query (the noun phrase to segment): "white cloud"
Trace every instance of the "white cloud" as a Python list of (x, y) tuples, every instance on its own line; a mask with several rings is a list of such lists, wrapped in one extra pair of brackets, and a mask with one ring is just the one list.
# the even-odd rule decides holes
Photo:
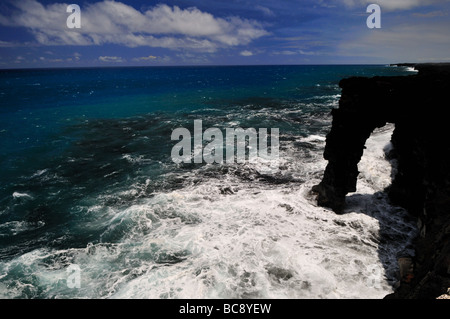
[(18, 11), (9, 16), (0, 15), (0, 24), (10, 26), (19, 26), (28, 28), (33, 34), (37, 42), (43, 45), (99, 45), (108, 43), (124, 45), (130, 47), (146, 46), (173, 49), (184, 49), (208, 52), (213, 52), (220, 48), (247, 44), (256, 39), (268, 34), (257, 21), (244, 19), (237, 17), (219, 18), (195, 8), (182, 9), (176, 6), (172, 7), (162, 4), (142, 12), (124, 3), (112, 1), (105, 1), (93, 3), (81, 8), (81, 29), (67, 29), (66, 24), (67, 15), (66, 10), (67, 4), (53, 4), (45, 6), (35, 0), (24, 0), (13, 2)]
[(15, 63), (19, 64), (23, 62), (26, 62), (26, 59), (22, 56), (17, 56), (14, 62)]
[(122, 58), (123, 57), (111, 56), (100, 56), (98, 59), (99, 61), (111, 63), (121, 63), (127, 61)]
[(275, 15), (275, 13), (273, 11), (266, 7), (260, 5), (256, 5), (258, 6), (255, 6), (255, 9), (261, 12), (265, 15), (270, 17), (274, 17)]
[(255, 55), (253, 53), (253, 52), (246, 50), (245, 50), (241, 52), (240, 53), (241, 56), (246, 56), (246, 57)]
[(158, 59), (157, 58), (156, 56), (148, 55), (150, 56), (143, 57), (133, 58), (134, 61), (146, 61)]
[(299, 49), (301, 50), (290, 50), (276, 51), (272, 52), (272, 54), (277, 55), (318, 55), (319, 53), (311, 51), (306, 51)]
[(194, 54), (187, 52), (184, 53), (176, 54), (177, 59), (187, 64), (191, 64), (204, 65), (211, 64), (211, 62), (209, 58), (209, 56), (202, 54)]
[(437, 10), (435, 11), (433, 11), (425, 13), (415, 13), (411, 14), (415, 17), (422, 18), (428, 18), (443, 17), (448, 15), (448, 13), (443, 11)]
[(14, 43), (0, 40), (0, 47), (13, 47), (17, 45)]
[(138, 57), (132, 59), (132, 61), (137, 62), (147, 62), (151, 61), (153, 62), (159, 59), (159, 57), (151, 55), (148, 56)]
[(311, 51), (298, 50), (300, 51), (298, 52), (302, 55), (315, 55), (318, 53)]
[(273, 51), (272, 54), (277, 55), (296, 55), (299, 53), (296, 51), (288, 50), (285, 50), (281, 51)]
[(76, 52), (72, 54), (74, 55), (73, 56), (75, 61), (79, 61), (82, 55), (80, 53)]
[(345, 5), (353, 7), (354, 6), (366, 6), (373, 3), (380, 5), (381, 9), (389, 11), (400, 10), (406, 10), (422, 6), (426, 6), (442, 2), (449, 2), (449, 0), (375, 0), (377, 1), (371, 0), (338, 0), (343, 2)]
[(342, 56), (367, 57), (378, 59), (384, 63), (412, 62), (440, 61), (444, 62), (449, 60), (450, 44), (448, 40), (448, 30), (450, 30), (450, 20), (440, 21), (433, 23), (428, 23), (422, 20), (412, 24), (403, 24), (390, 29), (387, 33), (382, 29), (378, 32), (368, 31), (357, 36), (353, 35), (346, 40), (341, 42), (336, 53)]

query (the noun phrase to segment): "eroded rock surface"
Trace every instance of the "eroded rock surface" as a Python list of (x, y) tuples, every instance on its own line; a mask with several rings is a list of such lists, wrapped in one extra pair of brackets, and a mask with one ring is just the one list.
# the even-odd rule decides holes
[(383, 126), (387, 123), (395, 123), (395, 128), (391, 140), (395, 150), (388, 155), (396, 157), (398, 163), (397, 172), (391, 186), (386, 189), (392, 202), (407, 209), (411, 214), (417, 217), (420, 234), (415, 243), (414, 273), (408, 282), (403, 282), (391, 298), (434, 298), (446, 292), (450, 284), (450, 122), (448, 109), (450, 109), (450, 64), (418, 64), (413, 66), (420, 72), (411, 76), (377, 77), (370, 78), (356, 77), (344, 79), (340, 82), (342, 93), (338, 109), (332, 109), (333, 122), (331, 130), (327, 136), (324, 157), (328, 162), (322, 181), (311, 190), (317, 194), (317, 204), (333, 209), (337, 213), (341, 213), (345, 206), (345, 195), (356, 190), (358, 171), (357, 165), (362, 157), (365, 143), (374, 129)]

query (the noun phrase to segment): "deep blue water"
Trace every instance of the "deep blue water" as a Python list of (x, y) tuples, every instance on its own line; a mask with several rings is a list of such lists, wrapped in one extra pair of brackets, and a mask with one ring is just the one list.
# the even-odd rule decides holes
[[(155, 225), (174, 218), (184, 225), (202, 224), (198, 216), (178, 212), (168, 204), (151, 204), (152, 216), (147, 218), (153, 226), (144, 225), (135, 220), (117, 219), (120, 214), (157, 196), (205, 183), (210, 179), (237, 179), (251, 188), (262, 184), (304, 183), (310, 177), (281, 166), (282, 173), (275, 176), (264, 176), (247, 167), (195, 164), (176, 165), (171, 160), (171, 132), (178, 127), (185, 127), (192, 131), (194, 119), (202, 119), (204, 127), (279, 128), (281, 149), (286, 150), (287, 143), (312, 136), (325, 136), (330, 127), (330, 110), (338, 105), (340, 79), (351, 76), (404, 75), (412, 74), (404, 69), (382, 66), (252, 66), (212, 67), (109, 68), (10, 70), (0, 71), (0, 290), (5, 297), (63, 297), (78, 296), (102, 297), (113, 296), (118, 291), (105, 286), (107, 275), (94, 271), (89, 279), (98, 283), (94, 292), (68, 290), (59, 284), (45, 282), (42, 271), (58, 273), (74, 260), (77, 249), (99, 248), (108, 250), (130, 240), (138, 242), (153, 235)], [(186, 248), (173, 251), (156, 246), (148, 255), (130, 254), (128, 262), (139, 266), (144, 261), (159, 265), (179, 264), (190, 258), (192, 251)], [(296, 158), (300, 162), (323, 151), (307, 143), (293, 143), (305, 157)], [(122, 257), (110, 264), (122, 265), (112, 272), (126, 271)], [(159, 297), (173, 297), (162, 292)], [(76, 263), (83, 264), (79, 256)], [(35, 253), (40, 256), (30, 258)]]
[[(15, 179), (22, 174), (42, 168), (48, 160), (67, 148), (86, 131), (82, 128), (106, 120), (117, 123), (122, 119), (137, 120), (139, 116), (154, 118), (159, 115), (170, 121), (182, 121), (187, 116), (214, 116), (218, 113), (227, 115), (228, 110), (239, 108), (282, 107), (289, 104), (308, 103), (307, 113), (327, 113), (331, 107), (322, 99), (340, 93), (337, 84), (341, 78), (352, 76), (395, 75), (403, 71), (395, 68), (375, 66), (237, 66), (233, 67), (187, 67), (131, 68), (66, 69), (0, 71), (0, 112), (1, 156), (6, 180)], [(254, 123), (247, 123), (243, 113), (241, 125), (251, 127)], [(307, 129), (303, 125), (297, 125), (291, 128), (300, 131)], [(169, 130), (175, 127), (175, 122), (165, 128)]]

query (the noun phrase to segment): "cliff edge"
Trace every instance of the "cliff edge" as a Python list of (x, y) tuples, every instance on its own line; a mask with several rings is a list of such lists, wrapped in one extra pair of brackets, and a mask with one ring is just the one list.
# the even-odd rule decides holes
[(406, 76), (376, 77), (371, 78), (355, 77), (341, 80), (342, 93), (338, 108), (332, 110), (333, 121), (331, 130), (327, 136), (324, 157), (328, 162), (322, 181), (311, 190), (317, 195), (318, 205), (331, 208), (337, 213), (341, 213), (344, 207), (347, 193), (356, 191), (357, 177), (359, 173), (357, 165), (362, 156), (366, 141), (374, 129), (393, 122), (395, 126), (391, 139), (394, 149), (386, 156), (395, 157), (398, 163), (397, 172), (390, 186), (385, 190), (393, 204), (406, 208), (410, 214), (416, 216), (420, 233), (415, 242), (416, 255), (412, 260), (413, 273), (404, 278), (400, 278), (401, 284), (394, 294), (386, 296), (390, 298), (435, 298), (445, 293), (450, 286), (450, 157), (450, 132), (448, 128), (447, 109), (449, 105), (450, 83), (450, 64), (414, 64), (417, 74)]

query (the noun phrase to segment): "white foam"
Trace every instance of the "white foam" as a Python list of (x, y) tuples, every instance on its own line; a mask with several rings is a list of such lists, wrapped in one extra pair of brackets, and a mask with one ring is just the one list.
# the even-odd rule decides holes
[(420, 72), (417, 70), (413, 67), (405, 67), (405, 70), (411, 72)]
[[(350, 195), (349, 206), (344, 215), (338, 215), (327, 209), (318, 207), (309, 193), (310, 188), (319, 182), (326, 163), (322, 157), (324, 143), (322, 136), (310, 136), (305, 139), (319, 146), (319, 151), (299, 149), (291, 141), (282, 146), (279, 164), (284, 175), (308, 179), (305, 183), (289, 183), (277, 185), (243, 180), (237, 175), (229, 174), (207, 178), (174, 191), (158, 194), (122, 210), (111, 208), (95, 226), (108, 225), (102, 236), (105, 243), (90, 244), (84, 249), (73, 249), (62, 251), (35, 251), (12, 261), (0, 263), (0, 274), (7, 273), (14, 263), (23, 263), (23, 267), (36, 276), (51, 297), (156, 298), (381, 298), (392, 292), (392, 274), (395, 270), (395, 261), (388, 265), (380, 258), (380, 254), (393, 255), (408, 243), (412, 235), (406, 230), (413, 229), (412, 225), (389, 213), (391, 208), (383, 197), (371, 196), (386, 184), (390, 174), (387, 162), (381, 154), (390, 132), (376, 132), (369, 141), (360, 166), (361, 173), (357, 193)], [(42, 260), (44, 255), (58, 260), (57, 255), (71, 256), (70, 262), (79, 265), (81, 270), (81, 288), (69, 290), (63, 284), (65, 265), (51, 268), (43, 266)], [(384, 218), (404, 236), (391, 243), (381, 243), (380, 222)], [(196, 179), (195, 174), (211, 168), (206, 166), (186, 174), (185, 179)], [(261, 163), (247, 163), (242, 169), (256, 170)], [(7, 293), (19, 295), (24, 290), (18, 289)], [(92, 211), (101, 211), (101, 207), (95, 206)], [(231, 192), (222, 193), (223, 188), (229, 188)]]
[[(137, 279), (128, 282), (112, 297), (123, 298), (243, 298), (247, 297), (262, 298), (381, 298), (392, 291), (392, 287), (385, 278), (386, 272), (379, 258), (377, 237), (379, 230), (378, 219), (368, 214), (360, 214), (361, 206), (354, 212), (350, 209), (348, 215), (338, 216), (328, 210), (316, 207), (310, 200), (308, 192), (314, 181), (287, 190), (283, 188), (242, 188), (233, 195), (221, 196), (217, 185), (212, 180), (195, 187), (157, 196), (158, 207), (176, 211), (182, 214), (195, 214), (201, 222), (193, 226), (173, 221), (165, 226), (166, 221), (159, 221), (163, 224), (150, 237), (169, 238), (169, 229), (172, 236), (168, 243), (190, 252), (189, 258), (182, 263), (152, 271), (148, 271)], [(368, 163), (384, 161), (376, 152), (365, 156)], [(373, 200), (362, 208), (371, 209), (368, 205), (380, 208), (386, 203)], [(380, 141), (379, 135), (368, 142), (378, 145)], [(149, 207), (155, 207), (154, 203), (148, 202)]]
[(147, 163), (152, 161), (148, 159), (147, 159), (142, 155), (135, 156), (128, 154), (124, 154), (122, 157), (122, 159), (124, 159), (133, 164), (137, 163), (141, 164), (142, 163)]
[(32, 199), (34, 198), (30, 195), (26, 193), (15, 192), (11, 195), (15, 198), (23, 198)]
[(301, 142), (313, 142), (311, 141), (325, 142), (326, 138), (325, 136), (314, 135), (310, 135), (306, 137), (300, 139)]
[(38, 170), (30, 177), (32, 178), (40, 176), (48, 171), (48, 169), (44, 169), (42, 170)]
[(385, 158), (385, 152), (390, 148), (392, 148), (390, 141), (393, 130), (393, 125), (388, 124), (388, 126), (378, 130), (366, 141), (364, 153), (358, 166), (360, 172), (358, 184), (361, 189), (365, 187), (365, 192), (373, 193), (374, 192), (381, 191), (392, 183), (392, 166)]
[(0, 238), (5, 237), (14, 236), (25, 231), (42, 227), (45, 223), (41, 221), (38, 222), (34, 224), (27, 223), (26, 221), (10, 221), (0, 225)]
[[(195, 226), (183, 224), (176, 220), (161, 221), (161, 226), (152, 233), (149, 239), (154, 240), (154, 236), (167, 239), (165, 245), (174, 249), (190, 251), (190, 256), (185, 262), (153, 272), (149, 271), (138, 279), (130, 281), (113, 296), (119, 298), (159, 298), (163, 297), (192, 298), (358, 298), (375, 298), (384, 296), (390, 289), (380, 274), (380, 287), (372, 288), (366, 285), (364, 273), (369, 276), (367, 264), (380, 268), (376, 244), (361, 248), (364, 233), (359, 230), (347, 229), (333, 223), (334, 213), (310, 205), (302, 195), (308, 191), (306, 187), (284, 194), (278, 190), (265, 190), (258, 193), (248, 190), (239, 191), (237, 196), (215, 196), (205, 187), (198, 189), (164, 195), (164, 205), (182, 213), (195, 214), (202, 221)], [(376, 232), (376, 220), (367, 216), (353, 214), (348, 220), (355, 219), (370, 231)], [(276, 272), (282, 273), (278, 278)]]

